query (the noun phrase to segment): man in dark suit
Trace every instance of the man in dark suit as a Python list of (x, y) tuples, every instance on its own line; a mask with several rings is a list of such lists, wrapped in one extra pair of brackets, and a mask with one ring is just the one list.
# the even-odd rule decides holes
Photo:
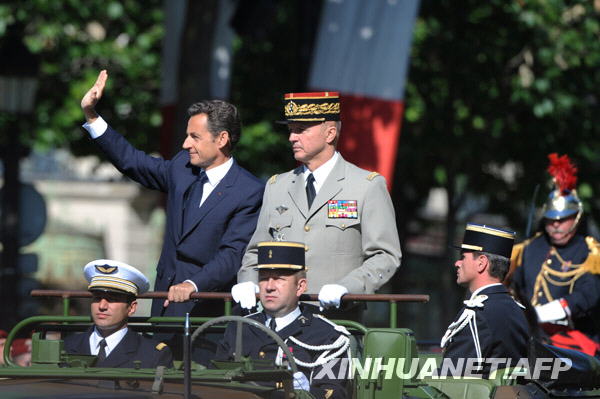
[(223, 101), (205, 101), (193, 104), (188, 110), (189, 118), (183, 150), (170, 160), (155, 158), (135, 149), (126, 139), (111, 128), (95, 111), (95, 106), (100, 99), (108, 77), (107, 72), (103, 70), (92, 88), (84, 95), (81, 104), (87, 122), (84, 126), (97, 144), (115, 166), (124, 174), (148, 188), (159, 190), (167, 193), (167, 222), (162, 251), (157, 268), (155, 291), (169, 291), (168, 301), (153, 300), (152, 316), (182, 316), (187, 312), (199, 316), (201, 304), (188, 301), (192, 292), (228, 290), (235, 281), (244, 251), (255, 228), (262, 200), (264, 185), (255, 177), (236, 163), (233, 159), (231, 153), (241, 134), (239, 114), (234, 106)]
[(84, 274), (89, 284), (88, 289), (93, 293), (93, 300), (91, 304), (91, 314), (94, 324), (87, 332), (69, 336), (64, 340), (66, 353), (75, 354), (95, 355), (98, 357), (95, 367), (135, 368), (134, 361), (141, 361), (141, 368), (154, 368), (158, 366), (173, 367), (171, 350), (163, 343), (158, 343), (131, 330), (127, 326), (128, 317), (135, 313), (137, 306), (136, 296), (148, 290), (149, 283), (145, 276), (135, 268), (122, 262), (101, 259), (88, 263), (84, 268)]
[[(298, 303), (299, 296), (306, 291), (307, 285), (305, 262), (305, 245), (297, 242), (262, 242), (257, 244), (260, 299), (263, 310), (247, 317), (259, 322), (275, 331), (290, 349), (299, 370), (294, 376), (294, 388), (309, 391), (315, 398), (344, 398), (349, 396), (346, 389), (347, 375), (343, 370), (349, 370), (349, 333), (344, 327), (338, 326), (324, 317), (316, 313), (317, 307)], [(244, 324), (242, 335), (242, 356), (258, 359), (272, 360), (276, 365), (284, 365), (287, 361), (284, 354), (271, 337), (257, 328)], [(216, 360), (231, 360), (234, 356), (236, 337), (236, 327), (233, 322), (227, 329), (217, 351)]]
[[(441, 342), (444, 353), (444, 361), (448, 359), (461, 374), (487, 377), (494, 368), (504, 368), (515, 365), (522, 358), (526, 358), (529, 329), (523, 307), (512, 298), (502, 283), (509, 269), (511, 252), (514, 241), (514, 232), (478, 224), (468, 224), (461, 247), (461, 258), (454, 263), (457, 270), (457, 283), (467, 287), (471, 293), (470, 299), (465, 301), (463, 307), (455, 320), (448, 328)], [(442, 374), (444, 374), (444, 363), (442, 363)], [(494, 362), (502, 359), (502, 364)]]

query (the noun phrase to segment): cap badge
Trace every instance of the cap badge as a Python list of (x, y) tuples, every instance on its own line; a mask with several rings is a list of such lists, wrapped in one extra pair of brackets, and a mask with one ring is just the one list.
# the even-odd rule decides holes
[(268, 257), (270, 259), (273, 257), (272, 250), (269, 250)]
[(290, 114), (294, 114), (294, 110), (298, 107), (297, 106), (293, 101), (289, 101), (291, 102), (287, 105), (287, 112)]
[(118, 267), (116, 266), (102, 265), (95, 265), (95, 269), (99, 272), (105, 274), (110, 274), (115, 273), (118, 269)]

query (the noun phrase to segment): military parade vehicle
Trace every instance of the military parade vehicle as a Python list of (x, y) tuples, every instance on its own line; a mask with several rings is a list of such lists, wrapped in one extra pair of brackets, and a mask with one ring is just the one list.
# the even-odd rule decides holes
[[(34, 316), (20, 322), (11, 331), (6, 340), (3, 356), (5, 365), (0, 367), (0, 399), (135, 398), (276, 398), (297, 399), (313, 397), (308, 391), (293, 390), (292, 377), (297, 367), (289, 350), (278, 335), (266, 327), (247, 318), (231, 315), (231, 295), (223, 293), (196, 293), (193, 298), (219, 298), (224, 300), (224, 316), (215, 318), (199, 317), (131, 317), (129, 327), (140, 332), (151, 334), (161, 331), (179, 332), (183, 343), (183, 361), (176, 361), (172, 370), (161, 366), (155, 369), (133, 368), (94, 368), (96, 356), (66, 354), (62, 341), (54, 332), (83, 331), (92, 323), (90, 316), (69, 316), (71, 299), (91, 296), (87, 291), (37, 291), (31, 295), (61, 297), (63, 301), (63, 316)], [(360, 399), (449, 398), (453, 399), (510, 398), (600, 398), (600, 362), (595, 358), (533, 343), (528, 364), (535, 364), (536, 358), (550, 357), (570, 366), (561, 368), (558, 377), (547, 367), (535, 375), (522, 364), (509, 369), (499, 369), (488, 379), (465, 377), (436, 378), (435, 371), (439, 364), (441, 353), (419, 352), (416, 338), (410, 328), (398, 327), (397, 304), (409, 302), (427, 303), (428, 295), (345, 295), (344, 300), (390, 302), (389, 328), (370, 328), (351, 320), (335, 320), (352, 332), (350, 397)], [(273, 338), (290, 360), (286, 366), (276, 366), (264, 361), (237, 356), (231, 362), (215, 362), (209, 368), (191, 361), (191, 349), (205, 333), (216, 337), (223, 332), (226, 323), (249, 323), (263, 330)], [(32, 331), (31, 366), (19, 367), (10, 359), (10, 345), (21, 332)], [(166, 293), (148, 292), (139, 298), (166, 298)], [(238, 333), (235, 354), (244, 343)], [(301, 299), (316, 301), (315, 295), (305, 295)]]

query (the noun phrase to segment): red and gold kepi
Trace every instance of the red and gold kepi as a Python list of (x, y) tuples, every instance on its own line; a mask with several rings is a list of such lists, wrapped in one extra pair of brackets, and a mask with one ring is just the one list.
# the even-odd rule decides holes
[(311, 122), (340, 121), (340, 109), (339, 92), (329, 92), (287, 93), (284, 96), (284, 112), (285, 120), (277, 122), (286, 124), (293, 122)]

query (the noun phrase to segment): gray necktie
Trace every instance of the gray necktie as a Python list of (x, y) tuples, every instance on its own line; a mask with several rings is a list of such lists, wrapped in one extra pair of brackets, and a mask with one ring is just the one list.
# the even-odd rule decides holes
[(101, 362), (105, 360), (107, 356), (106, 354), (106, 350), (105, 349), (107, 345), (107, 343), (105, 339), (102, 339), (99, 344), (100, 349), (99, 350), (97, 357), (98, 358), (98, 362)]

